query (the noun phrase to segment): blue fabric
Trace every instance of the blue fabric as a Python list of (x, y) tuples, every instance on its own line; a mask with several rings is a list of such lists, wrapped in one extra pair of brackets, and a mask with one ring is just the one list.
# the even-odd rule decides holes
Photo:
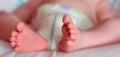
[(25, 4), (25, 1), (23, 0), (18, 0), (18, 4), (21, 6)]
[(120, 4), (120, 0), (114, 0), (115, 5), (116, 4)]
[(63, 13), (68, 13), (68, 10), (71, 8), (67, 6), (63, 6), (62, 5), (61, 10)]

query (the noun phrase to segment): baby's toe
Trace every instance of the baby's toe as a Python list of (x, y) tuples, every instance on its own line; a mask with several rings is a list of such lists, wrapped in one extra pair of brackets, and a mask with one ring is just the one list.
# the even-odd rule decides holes
[(75, 25), (71, 22), (67, 24), (69, 25), (67, 26), (70, 30), (71, 29), (75, 28)]
[(13, 42), (11, 42), (11, 46), (14, 47), (16, 46), (16, 44), (13, 40)]
[(19, 52), (20, 51), (19, 47), (16, 47), (13, 49), (17, 52)]
[(77, 38), (75, 34), (71, 34), (70, 37), (71, 40), (76, 40), (76, 38)]
[(68, 23), (73, 21), (70, 19), (71, 18), (66, 15), (64, 15), (63, 19), (63, 23), (67, 24)]
[(22, 31), (24, 30), (26, 26), (25, 25), (24, 23), (18, 23), (17, 26), (17, 31), (21, 32)]
[(15, 41), (17, 39), (15, 37), (11, 37), (10, 40), (11, 41)]
[(11, 37), (16, 37), (18, 33), (19, 32), (13, 31), (12, 30)]
[(70, 29), (69, 32), (71, 34), (76, 34), (76, 30), (72, 29)]

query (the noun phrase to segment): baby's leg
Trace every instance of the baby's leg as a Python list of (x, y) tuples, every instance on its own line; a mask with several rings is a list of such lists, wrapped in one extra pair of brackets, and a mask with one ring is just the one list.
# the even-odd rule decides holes
[(7, 13), (3, 11), (0, 11), (0, 38), (4, 39), (2, 40), (7, 40), (8, 41), (11, 33), (12, 31), (12, 29), (13, 31), (15, 27), (18, 22), (17, 19), (10, 18), (12, 17)]
[(11, 15), (4, 12), (0, 12), (0, 20), (1, 18), (0, 23), (0, 28), (1, 26), (0, 31), (0, 37), (7, 38), (4, 40), (8, 40), (10, 39), (6, 37), (10, 37), (11, 46), (13, 47), (15, 51), (22, 52), (37, 51), (46, 49), (48, 45), (46, 44), (48, 44), (46, 40), (35, 32), (25, 25), (24, 24), (24, 23), (20, 21), (20, 20), (13, 17)]
[[(5, 40), (9, 40), (9, 36), (10, 37), (11, 45), (14, 49), (15, 51), (22, 52), (37, 51), (46, 49), (48, 45), (46, 44), (48, 44), (46, 40), (35, 32), (25, 25), (24, 24), (20, 19), (19, 21), (19, 18), (23, 18), (24, 19), (28, 17), (30, 17), (28, 16), (32, 14), (33, 13), (28, 13), (33, 11), (31, 10), (29, 10), (27, 6), (23, 6), (23, 8), (21, 8), (15, 11), (16, 12), (13, 12), (17, 14), (13, 14), (18, 17), (18, 19), (13, 17), (12, 19), (11, 15), (4, 12), (1, 12), (0, 15), (0, 20), (1, 18), (0, 23), (0, 27), (1, 25), (0, 32), (0, 37), (4, 38)], [(30, 6), (30, 8), (35, 7), (37, 6), (35, 4), (34, 6)], [(37, 0), (33, 0), (35, 1)], [(28, 5), (30, 5), (29, 3)], [(23, 16), (22, 14), (23, 12)], [(28, 15), (26, 15), (27, 13)]]
[(25, 22), (30, 22), (33, 16), (36, 14), (37, 8), (39, 8), (39, 7), (42, 2), (41, 1), (43, 0), (30, 0), (29, 2), (24, 5), (20, 7), (12, 13), (14, 15), (20, 19)]
[(120, 29), (119, 31), (120, 27), (120, 19), (107, 19), (106, 21), (102, 22), (102, 24), (97, 26), (97, 27), (94, 28), (88, 31), (81, 31), (81, 30), (79, 31), (69, 18), (65, 16), (63, 20), (64, 25), (63, 26), (63, 30), (62, 28), (63, 32), (63, 37), (62, 41), (61, 41), (59, 46), (60, 50), (65, 51), (72, 51), (84, 48), (87, 48), (97, 46), (103, 45), (117, 43), (115, 42), (120, 42), (120, 35), (119, 37), (120, 33)]
[[(16, 16), (18, 19), (20, 19), (21, 21), (25, 21), (26, 20), (27, 21), (31, 20), (29, 18), (30, 18), (30, 16), (32, 16), (33, 13), (34, 13), (35, 10), (38, 10), (36, 8), (38, 8), (38, 6), (39, 5), (41, 0), (32, 0), (25, 5), (17, 9), (16, 9), (16, 11), (13, 12), (12, 15)], [(12, 29), (10, 29), (11, 27), (15, 27), (17, 22), (18, 22), (14, 19), (14, 21), (13, 20), (11, 20), (12, 18), (8, 19), (9, 18), (9, 14), (6, 13), (2, 11), (0, 11), (0, 19), (1, 19), (1, 21), (3, 20), (3, 22), (0, 22), (1, 25), (0, 26), (3, 26), (3, 24), (2, 23), (6, 22), (6, 25), (7, 23), (10, 22), (11, 27), (9, 27), (9, 29), (8, 28), (6, 28), (7, 26), (5, 28), (0, 28), (0, 30), (6, 29), (5, 28), (8, 30), (4, 30), (4, 32), (0, 32), (2, 35), (0, 35), (0, 37), (7, 38), (7, 40), (9, 40), (9, 36), (13, 28)], [(33, 5), (33, 4), (35, 4)], [(4, 19), (4, 20), (3, 20)], [(5, 20), (6, 19), (6, 20)]]

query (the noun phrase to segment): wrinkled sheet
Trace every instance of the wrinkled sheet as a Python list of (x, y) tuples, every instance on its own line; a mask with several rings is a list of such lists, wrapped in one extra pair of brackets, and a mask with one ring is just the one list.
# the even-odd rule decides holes
[(50, 57), (52, 52), (53, 51), (46, 51), (36, 52), (22, 53), (14, 52), (12, 48), (9, 43), (2, 40), (0, 40), (0, 57)]
[(0, 57), (120, 57), (120, 43), (112, 45), (105, 46), (93, 48), (82, 50), (77, 51), (68, 53), (53, 51), (44, 51), (34, 52), (24, 53), (20, 53), (14, 52), (9, 43), (6, 42), (2, 40), (0, 40)]

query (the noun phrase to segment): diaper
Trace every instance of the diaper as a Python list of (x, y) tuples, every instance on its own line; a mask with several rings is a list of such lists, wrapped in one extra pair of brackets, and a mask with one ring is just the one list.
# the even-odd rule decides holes
[(49, 41), (49, 45), (48, 49), (51, 50), (57, 50), (58, 44), (62, 37), (62, 34), (61, 29), (63, 24), (62, 21), (64, 15), (66, 14), (71, 18), (73, 22), (78, 28), (82, 30), (86, 30), (92, 28), (94, 24), (92, 22), (82, 11), (79, 11), (70, 7), (57, 4), (46, 4), (42, 6), (39, 8), (36, 18), (38, 18), (32, 22), (34, 26), (38, 26), (39, 24), (39, 28), (38, 33), (48, 40)]
[(13, 12), (14, 10), (20, 6), (24, 5), (28, 0), (0, 0), (0, 11), (4, 10), (5, 11), (9, 13)]

